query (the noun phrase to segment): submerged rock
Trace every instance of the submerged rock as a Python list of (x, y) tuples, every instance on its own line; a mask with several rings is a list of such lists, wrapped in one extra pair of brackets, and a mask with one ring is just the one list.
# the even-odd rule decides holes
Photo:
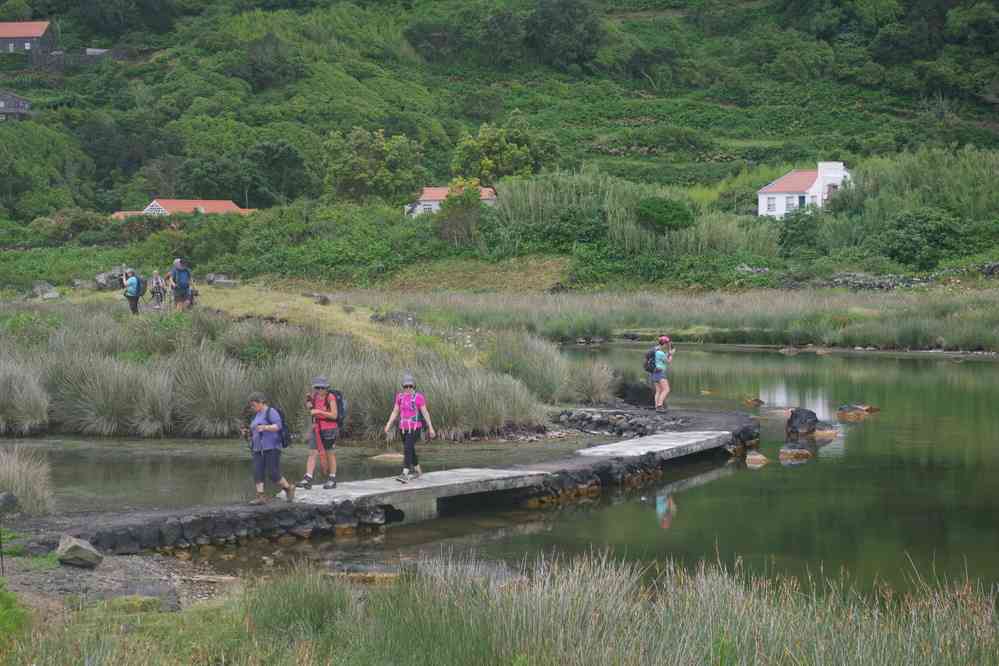
[(758, 450), (749, 450), (746, 455), (746, 464), (749, 469), (760, 469), (771, 461), (768, 458)]
[(58, 560), (61, 564), (84, 568), (96, 568), (103, 560), (103, 556), (87, 541), (67, 535), (62, 535), (56, 552)]
[(746, 406), (753, 407), (757, 407), (761, 406), (765, 404), (765, 402), (757, 397), (748, 397), (743, 400), (743, 402)]
[(784, 446), (779, 452), (779, 459), (782, 463), (789, 462), (807, 461), (815, 457), (814, 451), (810, 448), (802, 446)]
[(864, 404), (847, 404), (839, 407), (837, 411), (837, 418), (842, 421), (860, 421), (879, 411), (879, 408)]

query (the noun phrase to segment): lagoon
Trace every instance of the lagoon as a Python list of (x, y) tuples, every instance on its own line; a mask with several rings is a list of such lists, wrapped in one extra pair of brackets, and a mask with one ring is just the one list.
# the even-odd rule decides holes
[[(298, 552), (329, 562), (391, 561), (446, 547), (515, 562), (539, 553), (579, 553), (608, 548), (619, 557), (651, 563), (673, 558), (692, 564), (705, 559), (740, 564), (755, 572), (801, 576), (846, 573), (863, 588), (880, 581), (902, 589), (913, 587), (916, 577), (969, 577), (991, 584), (999, 581), (999, 513), (994, 488), (999, 469), (999, 384), (994, 363), (936, 357), (801, 354), (790, 357), (771, 352), (683, 347), (677, 353), (672, 376), (675, 406), (757, 412), (762, 423), (762, 450), (773, 462), (758, 471), (727, 463), (725, 457), (703, 456), (674, 466), (661, 484), (558, 510), (536, 511), (476, 508), (426, 523), (391, 528), (380, 540), (366, 543), (319, 542)], [(49, 452), (60, 510), (99, 510), (236, 501), (246, 495), (246, 460), (239, 442), (157, 441), (121, 442), (45, 439), (30, 443)], [(776, 458), (783, 441), (783, 408), (801, 405), (832, 421), (838, 405), (852, 402), (874, 404), (882, 409), (864, 422), (843, 424), (841, 437), (821, 448), (815, 460), (787, 467)], [(427, 469), (537, 461), (562, 457), (572, 444), (554, 440), (531, 443), (484, 443), (432, 448), (427, 458)], [(380, 450), (370, 447), (341, 448), (341, 476), (344, 480), (390, 475), (397, 466), (368, 459)], [(599, 356), (632, 378), (638, 378), (644, 346), (612, 345), (604, 348), (568, 349), (567, 354)], [(300, 470), (304, 451), (291, 454), (289, 475)], [(755, 396), (765, 401), (759, 408), (746, 407), (742, 401)]]

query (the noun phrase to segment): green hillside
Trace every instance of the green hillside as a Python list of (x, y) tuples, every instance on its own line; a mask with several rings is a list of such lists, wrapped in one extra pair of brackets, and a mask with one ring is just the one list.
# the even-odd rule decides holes
[[(38, 269), (62, 260), (82, 272), (111, 260), (159, 262), (181, 252), (208, 268), (369, 283), (417, 261), (456, 255), (496, 260), (533, 253), (572, 256), (566, 279), (583, 286), (630, 280), (729, 284), (739, 262), (790, 270), (802, 253), (784, 225), (750, 219), (757, 189), (793, 166), (838, 159), (873, 174), (896, 173), (903, 189), (915, 186), (904, 174), (939, 165), (943, 155), (970, 168), (970, 188), (990, 180), (975, 164), (995, 164), (999, 138), (999, 12), (995, 0), (753, 0), (631, 0), (591, 5), (581, 0), (358, 2), (315, 0), (93, 0), (8, 0), (0, 3), (0, 20), (52, 19), (62, 48), (116, 47), (127, 59), (61, 72), (33, 70), (17, 55), (0, 55), (0, 87), (29, 98), (38, 112), (32, 121), (0, 125), (0, 236), (7, 248), (1, 281), (20, 286)], [(990, 251), (999, 209), (986, 193), (971, 216), (960, 199), (950, 208), (926, 193), (915, 223), (874, 214), (862, 199), (843, 204), (826, 248), (810, 247), (819, 257), (839, 252), (840, 263), (907, 270), (925, 270), (951, 258)], [(142, 208), (155, 196), (232, 199), (243, 206), (270, 210), (247, 220), (182, 224), (165, 231), (153, 221), (110, 226), (99, 213)], [(453, 209), (437, 221), (405, 222), (400, 209), (423, 184), (445, 184), (454, 177), (475, 178), (500, 190), (500, 214)], [(953, 228), (954, 241), (931, 260), (915, 259), (882, 238), (911, 224)], [(516, 200), (541, 188), (553, 204), (531, 212)], [(870, 180), (869, 196), (885, 194)], [(87, 265), (64, 259), (76, 252)]]

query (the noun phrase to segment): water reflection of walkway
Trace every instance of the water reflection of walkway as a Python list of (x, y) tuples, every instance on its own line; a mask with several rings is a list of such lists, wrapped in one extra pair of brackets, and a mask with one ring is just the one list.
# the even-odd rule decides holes
[(736, 472), (736, 466), (728, 464), (690, 477), (668, 483), (658, 488), (655, 494), (655, 507), (658, 525), (662, 529), (670, 529), (678, 513), (679, 508), (676, 499), (677, 494), (692, 488), (698, 487), (731, 475)]

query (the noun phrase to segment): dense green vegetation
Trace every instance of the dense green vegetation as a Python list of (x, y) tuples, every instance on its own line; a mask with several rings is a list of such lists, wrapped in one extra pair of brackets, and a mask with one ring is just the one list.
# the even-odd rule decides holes
[(81, 611), (65, 622), (40, 624), (30, 636), (21, 637), (6, 651), (4, 663), (63, 664), (70, 659), (119, 664), (223, 663), (228, 664), (395, 664), (580, 666), (614, 663), (637, 665), (786, 663), (791, 664), (994, 664), (999, 647), (994, 612), (996, 593), (970, 583), (923, 583), (913, 594), (861, 594), (839, 580), (814, 581), (817, 592), (804, 592), (796, 579), (759, 579), (711, 565), (688, 570), (667, 563), (654, 577), (632, 565), (593, 555), (565, 561), (541, 560), (516, 572), (481, 562), (454, 559), (424, 560), (392, 584), (361, 590), (318, 569), (304, 569), (262, 581), (229, 598), (173, 613), (111, 601)]
[[(706, 286), (774, 283), (783, 275), (857, 268), (875, 271), (929, 270), (946, 260), (993, 251), (998, 214), (992, 186), (996, 174), (999, 16), (994, 0), (768, 0), (633, 0), (603, 4), (581, 0), (414, 1), (349, 3), (312, 0), (226, 0), (205, 5), (187, 0), (96, 0), (83, 8), (66, 0), (10, 0), (0, 5), (0, 18), (56, 18), (62, 47), (116, 46), (131, 50), (129, 59), (61, 72), (33, 70), (13, 55), (0, 62), (0, 85), (32, 99), (38, 113), (32, 121), (0, 126), (0, 242), (4, 247), (0, 284), (22, 287), (38, 277), (64, 281), (123, 260), (151, 269), (182, 253), (199, 267), (255, 275), (271, 273), (369, 284), (414, 262), (455, 255), (495, 259), (537, 251), (571, 256), (566, 283), (580, 287), (645, 282)], [(778, 224), (750, 219), (757, 189), (794, 165), (813, 165), (817, 159), (845, 159), (863, 178), (830, 216)], [(245, 206), (271, 209), (252, 220), (188, 220), (168, 229), (153, 224), (115, 223), (81, 212), (141, 208), (154, 196), (230, 198)], [(401, 208), (423, 184), (445, 184), (456, 176), (499, 187), (499, 210), (460, 216), (460, 225), (405, 219)], [(520, 195), (540, 192), (557, 204), (532, 212)], [(741, 263), (773, 268), (769, 278), (735, 273)], [(895, 181), (888, 193), (878, 183)]]

